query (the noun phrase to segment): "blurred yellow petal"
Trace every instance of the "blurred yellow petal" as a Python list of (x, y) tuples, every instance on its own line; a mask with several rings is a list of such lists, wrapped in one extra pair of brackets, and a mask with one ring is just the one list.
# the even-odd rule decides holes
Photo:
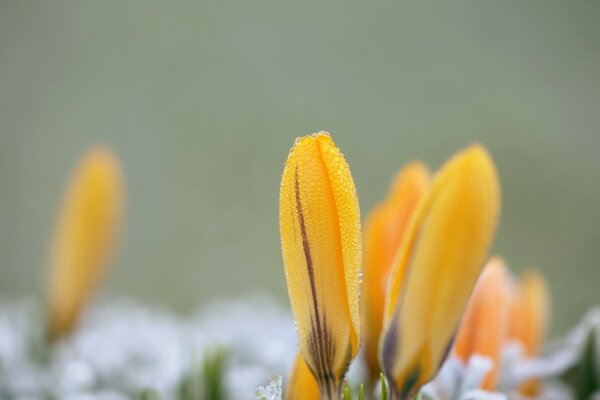
[(526, 270), (522, 276), (515, 304), (516, 310), (513, 310), (513, 317), (510, 334), (511, 338), (519, 341), (523, 344), (525, 352), (528, 356), (534, 356), (538, 353), (546, 331), (549, 314), (549, 299), (547, 287), (543, 276), (536, 271), (532, 270)]
[(119, 226), (123, 200), (123, 186), (120, 166), (116, 157), (108, 149), (94, 148), (85, 155), (73, 173), (63, 200), (54, 235), (50, 266), (48, 302), (49, 311), (48, 332), (50, 338), (55, 339), (68, 333), (72, 330), (102, 277), (106, 268), (114, 246)]
[(342, 379), (350, 362), (358, 352), (360, 333), (359, 309), (361, 248), (360, 213), (355, 187), (345, 159), (328, 134), (321, 132), (297, 140), (289, 155), (285, 165), (280, 188), (280, 230), (283, 256), (290, 302), (296, 323), (301, 353), (316, 377), (323, 399), (334, 398), (340, 391)]
[(319, 390), (315, 378), (303, 358), (301, 354), (298, 354), (295, 359), (294, 364), (286, 388), (285, 400), (319, 400)]
[(454, 354), (466, 363), (472, 355), (477, 354), (487, 357), (494, 363), (492, 370), (487, 374), (482, 384), (482, 388), (492, 392), (495, 388), (500, 365), (501, 352), (507, 338), (511, 302), (510, 279), (503, 261), (499, 258), (495, 257), (488, 262), (479, 279), (472, 294), (458, 331), (454, 348)]
[[(513, 308), (511, 317), (510, 334), (511, 339), (519, 341), (523, 346), (525, 355), (529, 357), (534, 357), (538, 354), (546, 332), (549, 316), (549, 297), (547, 287), (544, 279), (542, 275), (536, 271), (530, 269), (524, 272), (513, 303)], [(524, 383), (520, 389), (521, 393), (528, 396), (536, 396), (539, 391), (540, 381), (534, 378)]]
[(487, 151), (479, 146), (472, 146), (454, 157), (444, 165), (436, 175), (430, 190), (416, 210), (393, 266), (387, 291), (383, 334), (380, 350), (382, 366), (389, 383), (392, 398), (409, 398), (436, 373), (447, 354), (470, 295), (481, 271), (495, 231), (500, 205), (499, 183), (495, 166)]
[(366, 219), (364, 234), (364, 258), (363, 311), (365, 351), (368, 364), (372, 375), (377, 377), (380, 372), (378, 357), (379, 340), (383, 322), (383, 315), (385, 300), (385, 291), (393, 260), (406, 230), (409, 220), (421, 197), (425, 194), (430, 182), (430, 174), (426, 166), (420, 163), (415, 162), (406, 165), (398, 173), (391, 186), (386, 199), (375, 208)]

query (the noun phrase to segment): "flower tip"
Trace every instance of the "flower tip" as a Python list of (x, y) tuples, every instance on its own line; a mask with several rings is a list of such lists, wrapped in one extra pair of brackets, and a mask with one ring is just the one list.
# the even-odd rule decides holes
[(424, 172), (429, 173), (429, 168), (425, 163), (420, 160), (412, 160), (405, 164), (403, 168), (398, 172), (397, 176), (406, 175), (420, 174)]
[(327, 141), (327, 139), (331, 141), (331, 135), (329, 132), (322, 130), (317, 132), (316, 132), (311, 135), (313, 138), (321, 140), (326, 139)]
[[(521, 281), (522, 303), (530, 325), (527, 333), (525, 333), (525, 343), (527, 352), (534, 355), (538, 351), (547, 327), (550, 311), (550, 301), (546, 281), (542, 274), (536, 270), (527, 268), (522, 274)], [(533, 321), (537, 321), (536, 326), (533, 326)]]
[(501, 281), (505, 287), (509, 284), (510, 280), (510, 276), (508, 272), (506, 264), (503, 258), (494, 254), (489, 260), (483, 272), (488, 271), (487, 274), (493, 275), (495, 283), (499, 286)]
[(537, 270), (532, 268), (527, 268), (522, 272), (522, 276), (521, 280), (524, 287), (535, 287), (541, 291), (546, 292), (546, 283), (545, 279), (541, 273)]
[(482, 144), (478, 142), (473, 142), (475, 143), (472, 143), (463, 150), (464, 153), (470, 153), (480, 155), (487, 155), (489, 158), (489, 152), (486, 147)]
[(83, 158), (83, 160), (94, 160), (96, 161), (114, 165), (119, 164), (118, 158), (114, 151), (105, 145), (96, 145), (88, 149)]
[(491, 154), (483, 145), (477, 144), (473, 144), (468, 147), (461, 153), (459, 153), (463, 160), (465, 164), (471, 167), (476, 170), (485, 170), (493, 172), (495, 175), (496, 171), (496, 167)]
[(406, 197), (406, 192), (412, 189), (415, 190), (423, 191), (428, 187), (431, 177), (431, 173), (427, 165), (420, 161), (416, 160), (404, 165), (396, 174), (390, 187), (388, 198), (389, 200), (393, 201), (400, 197), (401, 198)]
[(500, 184), (496, 166), (493, 158), (486, 148), (478, 144), (474, 144), (457, 153), (446, 163), (441, 167), (440, 171), (437, 175), (440, 182), (445, 182), (455, 179), (459, 179), (467, 186), (480, 193), (486, 193), (492, 196), (492, 201), (500, 201)]
[(490, 219), (488, 220), (495, 228), (500, 213), (501, 199), (501, 193), (499, 177), (495, 163), (491, 155), (484, 146), (477, 144), (473, 144), (455, 156), (447, 165), (446, 171), (448, 179), (453, 173), (463, 177), (461, 179), (465, 194), (471, 191), (471, 195), (488, 205), (481, 209), (486, 211)]
[(296, 138), (292, 147), (290, 150), (289, 155), (290, 155), (298, 149), (310, 145), (314, 144), (318, 142), (330, 142), (334, 147), (333, 141), (329, 132), (325, 131), (319, 131), (308, 135), (300, 136)]

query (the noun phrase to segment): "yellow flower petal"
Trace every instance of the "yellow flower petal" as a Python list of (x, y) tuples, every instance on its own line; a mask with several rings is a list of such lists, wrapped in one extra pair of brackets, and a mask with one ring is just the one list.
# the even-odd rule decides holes
[(332, 398), (340, 391), (341, 381), (351, 360), (358, 351), (360, 334), (359, 301), (360, 283), (361, 239), (359, 207), (354, 184), (346, 161), (327, 133), (322, 132), (298, 139), (286, 161), (280, 188), (280, 228), (283, 257), (291, 306), (297, 326), (301, 353), (318, 380), (322, 398)]
[(119, 223), (123, 200), (123, 187), (120, 167), (117, 159), (108, 149), (96, 148), (88, 152), (79, 163), (71, 179), (64, 198), (55, 231), (51, 258), (48, 300), (49, 313), (48, 332), (50, 338), (55, 339), (70, 332), (73, 328), (95, 289), (102, 277), (113, 249)]
[(529, 269), (523, 273), (515, 301), (514, 306), (510, 334), (511, 338), (519, 341), (523, 344), (525, 352), (529, 356), (534, 356), (538, 353), (546, 331), (549, 314), (549, 299), (548, 292), (545, 281), (542, 275), (536, 271)]
[(285, 400), (319, 400), (319, 390), (315, 378), (303, 358), (301, 354), (298, 354), (295, 359), (291, 374), (286, 387), (286, 391)]
[(482, 388), (492, 392), (495, 388), (500, 365), (501, 352), (507, 338), (511, 301), (510, 278), (506, 270), (504, 263), (500, 258), (494, 257), (488, 263), (484, 269), (474, 289), (458, 331), (454, 348), (454, 355), (466, 363), (472, 355), (477, 354), (487, 357), (494, 363), (492, 370), (488, 372), (482, 384)]
[(397, 398), (406, 398), (414, 395), (419, 387), (431, 379), (447, 355), (459, 322), (483, 265), (493, 237), (499, 212), (499, 182), (494, 164), (488, 153), (481, 146), (472, 146), (447, 162), (436, 175), (430, 191), (418, 207), (394, 263), (387, 295), (383, 337), (380, 349), (382, 365), (392, 393)]
[(400, 170), (391, 186), (386, 199), (373, 210), (366, 220), (364, 232), (364, 261), (363, 304), (363, 317), (365, 352), (368, 365), (372, 376), (378, 376), (380, 372), (379, 361), (379, 340), (382, 328), (386, 286), (394, 257), (404, 236), (409, 221), (419, 201), (429, 186), (430, 174), (426, 166), (420, 163), (415, 162), (406, 165)]

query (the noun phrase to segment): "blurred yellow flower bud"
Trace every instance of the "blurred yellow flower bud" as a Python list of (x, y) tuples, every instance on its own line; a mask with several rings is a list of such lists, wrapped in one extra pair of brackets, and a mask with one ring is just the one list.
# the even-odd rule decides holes
[(361, 239), (359, 206), (355, 188), (348, 165), (328, 134), (321, 132), (297, 140), (286, 161), (280, 188), (280, 230), (283, 256), (290, 302), (296, 323), (301, 354), (315, 376), (323, 399), (339, 398), (343, 378), (350, 362), (358, 352), (360, 336), (360, 283)]
[(394, 180), (385, 200), (374, 208), (366, 220), (364, 231), (364, 276), (362, 302), (365, 354), (372, 377), (378, 377), (380, 373), (378, 358), (379, 340), (382, 328), (386, 286), (394, 257), (404, 236), (409, 220), (422, 196), (426, 193), (430, 180), (430, 173), (425, 165), (416, 162), (408, 164), (401, 169)]
[(511, 304), (511, 282), (504, 263), (502, 259), (495, 257), (488, 262), (479, 279), (472, 294), (458, 331), (455, 343), (454, 352), (455, 356), (466, 363), (472, 355), (477, 354), (487, 357), (493, 362), (492, 370), (487, 374), (482, 384), (482, 388), (488, 391), (494, 391), (499, 371), (502, 349), (507, 339), (509, 324), (509, 319)]
[(50, 271), (48, 297), (48, 334), (50, 339), (54, 340), (68, 333), (73, 329), (104, 273), (114, 246), (120, 222), (123, 203), (123, 184), (120, 166), (116, 157), (111, 151), (101, 148), (95, 148), (86, 153), (71, 177), (56, 224), (50, 261)]
[[(523, 346), (524, 353), (528, 357), (535, 357), (539, 351), (545, 335), (549, 318), (549, 297), (547, 287), (543, 276), (536, 271), (532, 270), (526, 270), (523, 274), (519, 285), (515, 293), (511, 315), (511, 319), (509, 336), (513, 340), (519, 341)], [(523, 384), (520, 389), (521, 393), (528, 396), (536, 396), (539, 391), (540, 383), (538, 379), (531, 379)]]
[(319, 390), (315, 378), (309, 369), (301, 354), (298, 354), (295, 359), (294, 363), (286, 388), (285, 400), (319, 400)]
[(384, 318), (384, 327), (380, 344), (380, 358), (384, 373), (389, 384), (391, 400), (413, 398), (421, 386), (432, 378), (446, 357), (471, 292), (482, 269), (495, 231), (500, 205), (500, 191), (496, 169), (492, 160), (486, 150), (479, 146), (472, 146), (449, 160), (435, 176), (431, 189), (418, 206), (394, 262), (387, 291)]

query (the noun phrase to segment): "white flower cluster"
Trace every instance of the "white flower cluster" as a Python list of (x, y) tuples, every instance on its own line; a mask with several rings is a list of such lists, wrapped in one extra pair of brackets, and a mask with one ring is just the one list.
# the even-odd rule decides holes
[(296, 340), (293, 323), (289, 313), (274, 306), (275, 302), (264, 299), (255, 299), (247, 302), (223, 302), (206, 306), (191, 318), (183, 320), (158, 310), (127, 301), (103, 305), (90, 310), (75, 333), (51, 349), (45, 347), (41, 333), (40, 314), (35, 308), (26, 302), (0, 305), (0, 399), (24, 399), (114, 400), (138, 398), (143, 390), (151, 389), (160, 395), (160, 399), (176, 399), (179, 384), (194, 363), (202, 361), (204, 357), (219, 349), (227, 351), (225, 385), (232, 398), (242, 400), (253, 399), (256, 386), (270, 379), (274, 371), (288, 371), (296, 351)]
[[(549, 400), (574, 400), (578, 398), (573, 388), (558, 380), (557, 377), (576, 367), (585, 356), (591, 356), (595, 365), (595, 371), (600, 374), (600, 319), (600, 309), (596, 308), (589, 311), (580, 324), (565, 338), (549, 345), (542, 356), (536, 359), (527, 359), (523, 354), (522, 347), (517, 343), (511, 343), (504, 348), (497, 393), (484, 392), (478, 389), (486, 373), (492, 366), (489, 359), (474, 355), (466, 365), (451, 357), (443, 366), (434, 380), (422, 388), (421, 394), (422, 400), (501, 400), (505, 399), (516, 400), (525, 400), (517, 391), (520, 384), (533, 377), (542, 378), (543, 382), (538, 399)], [(586, 354), (590, 339), (596, 354)], [(600, 390), (591, 396), (600, 399)], [(600, 383), (600, 375), (595, 378)]]
[[(257, 298), (244, 302), (218, 302), (206, 306), (189, 319), (177, 318), (165, 312), (128, 301), (105, 304), (90, 310), (75, 333), (50, 349), (44, 345), (40, 312), (29, 302), (6, 303), (0, 307), (0, 399), (21, 399), (116, 400), (136, 398), (146, 389), (152, 389), (163, 399), (177, 399), (179, 386), (194, 365), (218, 349), (224, 349), (228, 354), (224, 379), (228, 397), (237, 400), (281, 400), (283, 396), (283, 379), (275, 373), (288, 373), (297, 350), (294, 326), (289, 312), (276, 307), (270, 299)], [(522, 382), (533, 376), (544, 378), (539, 400), (569, 400), (578, 398), (572, 389), (555, 378), (580, 364), (592, 339), (593, 349), (600, 349), (600, 308), (589, 312), (580, 324), (564, 339), (551, 344), (540, 359), (530, 360), (523, 357), (520, 346), (513, 343), (505, 348), (499, 379), (500, 393), (490, 393), (477, 389), (492, 363), (484, 357), (473, 356), (466, 365), (452, 357), (446, 362), (434, 380), (422, 388), (421, 400), (521, 400), (516, 390)], [(349, 382), (360, 382), (365, 375), (358, 362), (349, 375)], [(600, 351), (590, 355), (596, 368), (600, 365)], [(600, 400), (600, 392), (591, 397)], [(271, 380), (266, 386), (258, 386)]]

